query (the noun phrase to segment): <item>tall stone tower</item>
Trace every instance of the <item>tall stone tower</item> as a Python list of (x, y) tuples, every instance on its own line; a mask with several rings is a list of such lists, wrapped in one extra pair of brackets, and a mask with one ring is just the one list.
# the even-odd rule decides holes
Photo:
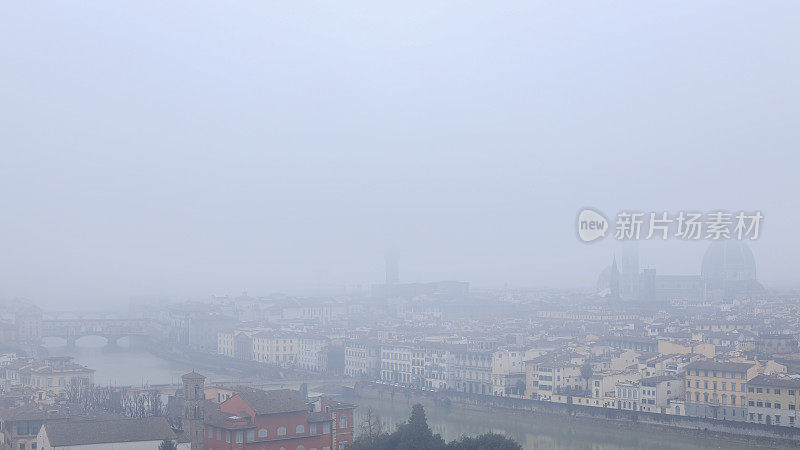
[(620, 297), (625, 300), (634, 300), (639, 299), (639, 261), (637, 243), (636, 241), (623, 241), (622, 256), (620, 268)]
[(204, 450), (204, 420), (203, 415), (204, 389), (204, 384), (205, 376), (193, 371), (182, 376), (183, 387), (184, 407), (182, 422), (185, 436), (191, 440), (191, 450)]
[(620, 275), (617, 264), (616, 256), (614, 256), (611, 267), (610, 272), (609, 286), (610, 290), (609, 299), (612, 300), (620, 300)]

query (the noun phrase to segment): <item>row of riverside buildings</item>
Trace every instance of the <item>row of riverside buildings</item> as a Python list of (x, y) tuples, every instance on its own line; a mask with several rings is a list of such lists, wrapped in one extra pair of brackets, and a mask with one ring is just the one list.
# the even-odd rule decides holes
[[(494, 340), (475, 341), (460, 339), (443, 339), (437, 342), (425, 341), (407, 342), (360, 339), (348, 341), (345, 348), (345, 374), (399, 387), (436, 391), (452, 391), (480, 395), (506, 396), (600, 407), (797, 427), (800, 423), (800, 376), (790, 372), (785, 365), (773, 360), (762, 360), (716, 354), (716, 346), (709, 343), (695, 343), (635, 336), (610, 336), (585, 345), (562, 345), (556, 340), (502, 345)], [(790, 337), (774, 335), (766, 339), (790, 346), (785, 350), (796, 351), (797, 341)]]

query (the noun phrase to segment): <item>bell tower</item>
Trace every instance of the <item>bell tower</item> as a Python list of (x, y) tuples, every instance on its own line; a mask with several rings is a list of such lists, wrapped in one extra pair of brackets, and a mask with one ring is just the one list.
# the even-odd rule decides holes
[(205, 376), (193, 371), (182, 376), (183, 388), (184, 406), (182, 424), (183, 422), (184, 435), (191, 440), (191, 450), (204, 450), (204, 430), (203, 403), (205, 399), (204, 392), (204, 384)]

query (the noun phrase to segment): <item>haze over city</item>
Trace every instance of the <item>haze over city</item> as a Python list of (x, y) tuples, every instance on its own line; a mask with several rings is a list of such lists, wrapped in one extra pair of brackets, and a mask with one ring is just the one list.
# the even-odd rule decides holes
[(551, 449), (678, 450), (797, 448), (800, 443), (800, 212), (795, 196), (800, 190), (800, 2), (783, 0), (762, 2), (426, 1), (135, 1), (0, 2), (0, 450), (496, 450)]
[[(790, 199), (798, 184), (800, 134), (793, 119), (800, 113), (799, 73), (796, 22), (799, 6), (793, 2), (747, 3), (693, 2), (681, 8), (640, 2), (559, 4), (536, 2), (403, 2), (395, 5), (243, 2), (237, 4), (136, 2), (120, 4), (93, 1), (74, 3), (6, 2), (0, 11), (0, 85), (3, 161), (0, 167), (1, 298), (25, 297), (50, 305), (119, 303), (133, 297), (199, 298), (215, 293), (253, 293), (366, 286), (382, 280), (384, 255), (391, 249), (397, 253), (402, 281), (463, 280), (477, 286), (588, 288), (617, 249), (613, 241), (585, 246), (574, 237), (576, 212), (587, 205), (602, 211), (761, 210), (765, 217), (762, 236), (750, 245), (759, 263), (759, 276), (768, 287), (796, 287), (800, 214)], [(641, 243), (641, 260), (665, 273), (696, 274), (707, 243)]]

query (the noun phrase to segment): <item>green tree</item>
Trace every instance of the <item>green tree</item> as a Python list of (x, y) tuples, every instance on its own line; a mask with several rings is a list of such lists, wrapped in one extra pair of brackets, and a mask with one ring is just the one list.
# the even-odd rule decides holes
[(515, 385), (515, 389), (516, 389), (518, 395), (524, 396), (526, 391), (526, 385), (525, 381), (521, 380), (518, 380)]
[(160, 450), (177, 450), (177, 444), (173, 441), (168, 439), (164, 439), (160, 444), (158, 448)]
[(371, 425), (361, 424), (361, 433), (347, 450), (522, 450), (521, 446), (513, 440), (497, 434), (489, 433), (475, 437), (464, 437), (446, 444), (440, 435), (433, 433), (428, 425), (424, 409), (421, 404), (415, 404), (412, 408), (412, 412), (408, 421), (400, 426), (391, 434), (384, 432), (380, 421), (369, 408), (365, 418)]
[(522, 450), (522, 446), (512, 439), (495, 433), (488, 433), (475, 437), (463, 437), (459, 440), (451, 441), (446, 448), (449, 450)]
[(429, 427), (424, 409), (421, 404), (414, 404), (412, 408), (411, 416), (406, 424), (401, 425), (398, 429), (399, 438), (397, 444), (397, 450), (433, 450), (446, 448), (446, 444), (439, 434), (434, 434)]
[(593, 368), (590, 362), (587, 362), (582, 365), (580, 369), (581, 377), (585, 380), (585, 385), (584, 394), (587, 395), (589, 394), (589, 385), (590, 379), (593, 375)]

